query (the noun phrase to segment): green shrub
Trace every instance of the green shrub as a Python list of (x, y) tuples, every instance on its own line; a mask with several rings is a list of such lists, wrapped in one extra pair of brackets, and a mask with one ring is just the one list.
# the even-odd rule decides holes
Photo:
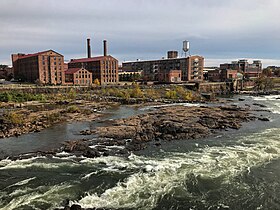
[(72, 88), (71, 88), (67, 95), (68, 98), (71, 99), (75, 99), (77, 95), (76, 90)]
[(134, 86), (131, 92), (131, 97), (136, 98), (142, 98), (144, 96), (143, 93), (138, 84), (134, 84), (133, 86)]
[(11, 111), (7, 113), (4, 116), (4, 121), (7, 121), (5, 122), (10, 123), (14, 125), (22, 125), (24, 121), (24, 116), (21, 114), (14, 111)]
[(165, 97), (168, 99), (177, 99), (178, 97), (177, 96), (177, 92), (174, 90), (167, 90), (165, 94)]
[(44, 101), (46, 100), (46, 96), (43, 94), (35, 94), (20, 92), (3, 92), (5, 93), (0, 93), (0, 101), (3, 102), (20, 102), (18, 103), (29, 101)]
[(153, 89), (147, 89), (145, 92), (145, 97), (148, 98), (154, 99), (158, 98), (158, 93)]
[(61, 114), (57, 112), (55, 113), (48, 113), (46, 116), (47, 121), (51, 124), (51, 123), (55, 123), (60, 121), (61, 115)]
[(78, 108), (76, 105), (72, 105), (66, 108), (68, 109), (66, 111), (69, 113), (75, 113), (80, 112), (79, 106)]

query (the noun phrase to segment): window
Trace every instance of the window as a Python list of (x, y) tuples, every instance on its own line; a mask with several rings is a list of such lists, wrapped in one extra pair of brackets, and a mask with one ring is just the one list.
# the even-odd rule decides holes
[(56, 57), (54, 55), (54, 60), (56, 60)]

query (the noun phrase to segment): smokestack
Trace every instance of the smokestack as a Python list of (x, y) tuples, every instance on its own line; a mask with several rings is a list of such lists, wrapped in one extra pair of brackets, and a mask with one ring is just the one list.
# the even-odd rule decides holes
[(104, 56), (107, 56), (107, 41), (105, 40), (103, 40), (103, 48)]
[(88, 38), (87, 41), (87, 50), (88, 58), (91, 58), (91, 49), (90, 42), (90, 38)]

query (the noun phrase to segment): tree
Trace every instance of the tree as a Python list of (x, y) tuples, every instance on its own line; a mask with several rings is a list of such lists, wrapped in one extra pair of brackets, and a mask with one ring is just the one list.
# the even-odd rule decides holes
[(9, 65), (0, 64), (0, 69), (6, 69), (8, 66)]
[(143, 97), (143, 93), (138, 84), (136, 83), (132, 85), (135, 87), (132, 89), (131, 96), (134, 98), (142, 98)]
[(263, 75), (262, 76), (256, 79), (255, 82), (254, 89), (257, 91), (266, 91), (270, 90), (274, 87), (274, 83), (272, 79)]
[(94, 84), (98, 86), (100, 85), (100, 82), (98, 78), (97, 77), (94, 81)]
[(270, 77), (272, 76), (272, 71), (269, 67), (264, 69), (263, 70), (262, 72), (263, 76)]

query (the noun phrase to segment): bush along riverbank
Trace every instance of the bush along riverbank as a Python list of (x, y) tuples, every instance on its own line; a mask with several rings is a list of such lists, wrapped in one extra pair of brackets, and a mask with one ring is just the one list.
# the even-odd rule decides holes
[(94, 120), (102, 114), (100, 112), (114, 105), (113, 103), (101, 103), (81, 101), (70, 102), (68, 101), (62, 101), (64, 102), (41, 103), (34, 103), (22, 104), (21, 108), (6, 109), (2, 109), (2, 112), (0, 116), (0, 138), (5, 138), (15, 136), (19, 136), (26, 133), (35, 132), (39, 132), (44, 129), (59, 123), (65, 122), (78, 121), (88, 121)]
[(71, 121), (92, 120), (99, 116), (96, 112), (118, 104), (140, 104), (155, 103), (160, 104), (165, 103), (200, 102), (204, 102), (204, 100), (198, 93), (187, 90), (180, 86), (143, 87), (141, 89), (139, 85), (135, 84), (128, 87), (102, 87), (91, 90), (80, 92), (75, 89), (71, 89), (67, 92), (47, 93), (32, 93), (20, 91), (9, 91), (0, 93), (0, 138), (4, 138), (13, 136), (17, 136), (31, 132), (38, 132), (55, 124), (66, 121)]

